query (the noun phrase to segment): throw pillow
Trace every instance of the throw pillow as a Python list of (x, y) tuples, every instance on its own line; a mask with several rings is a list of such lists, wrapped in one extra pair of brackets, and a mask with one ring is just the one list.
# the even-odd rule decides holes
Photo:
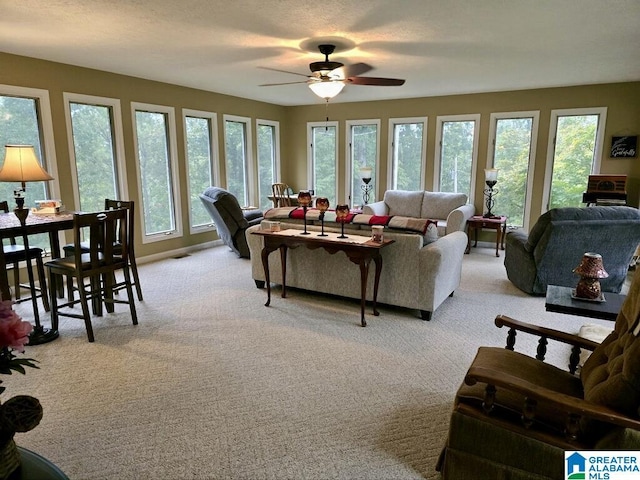
[(467, 202), (467, 196), (463, 193), (437, 192), (424, 191), (420, 217), (424, 218), (447, 219), (450, 212), (463, 205)]
[(388, 214), (392, 216), (399, 216), (420, 218), (421, 206), (422, 208), (423, 191), (386, 190), (384, 197), (384, 203), (388, 206), (389, 210)]

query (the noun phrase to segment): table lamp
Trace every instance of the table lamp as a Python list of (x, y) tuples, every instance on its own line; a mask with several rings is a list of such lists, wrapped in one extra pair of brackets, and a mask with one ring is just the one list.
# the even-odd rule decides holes
[(17, 207), (13, 211), (20, 221), (21, 225), (25, 225), (29, 210), (24, 208), (26, 184), (26, 182), (45, 181), (54, 180), (41, 166), (36, 156), (34, 147), (29, 145), (5, 145), (5, 157), (3, 165), (0, 171), (0, 181), (9, 182), (21, 182), (21, 188), (13, 191)]
[(489, 169), (485, 169), (485, 182), (488, 188), (484, 189), (484, 193), (487, 198), (485, 203), (487, 208), (487, 212), (482, 216), (485, 218), (498, 218), (491, 212), (495, 202), (494, 197), (498, 192), (498, 190), (494, 188), (497, 182), (498, 169), (491, 168)]
[(364, 166), (360, 170), (360, 175), (363, 183), (361, 186), (363, 193), (363, 204), (367, 205), (370, 199), (370, 194), (373, 187), (370, 183), (372, 178), (372, 168)]

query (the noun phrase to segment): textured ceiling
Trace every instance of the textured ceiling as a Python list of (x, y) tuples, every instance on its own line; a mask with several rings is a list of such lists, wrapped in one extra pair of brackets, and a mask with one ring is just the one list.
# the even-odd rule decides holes
[(323, 60), (316, 47), (327, 40), (340, 48), (330, 59), (348, 64), (362, 61), (376, 67), (367, 76), (406, 78), (404, 87), (348, 86), (331, 102), (347, 102), (640, 80), (640, 1), (636, 0), (287, 0), (0, 0), (0, 51), (114, 72), (284, 105), (323, 103), (304, 83), (260, 88), (259, 84), (305, 80), (302, 76), (265, 70), (263, 66), (307, 75), (309, 62)]

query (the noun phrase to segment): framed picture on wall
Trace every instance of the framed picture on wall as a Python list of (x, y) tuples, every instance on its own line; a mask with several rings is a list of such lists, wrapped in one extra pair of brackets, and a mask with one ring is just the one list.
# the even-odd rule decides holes
[(635, 158), (637, 155), (637, 135), (633, 136), (612, 136), (610, 158)]

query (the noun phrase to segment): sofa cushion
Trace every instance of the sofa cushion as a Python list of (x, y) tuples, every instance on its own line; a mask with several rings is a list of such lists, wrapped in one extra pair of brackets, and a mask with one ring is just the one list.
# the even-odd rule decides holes
[(384, 197), (384, 201), (389, 208), (388, 215), (394, 216), (395, 215), (407, 217), (424, 218), (436, 218), (434, 217), (422, 217), (421, 212), (423, 197), (423, 191), (386, 190)]
[(442, 219), (446, 219), (451, 211), (463, 205), (467, 202), (467, 196), (463, 193), (437, 192), (424, 191), (421, 210), (419, 215), (421, 218)]

